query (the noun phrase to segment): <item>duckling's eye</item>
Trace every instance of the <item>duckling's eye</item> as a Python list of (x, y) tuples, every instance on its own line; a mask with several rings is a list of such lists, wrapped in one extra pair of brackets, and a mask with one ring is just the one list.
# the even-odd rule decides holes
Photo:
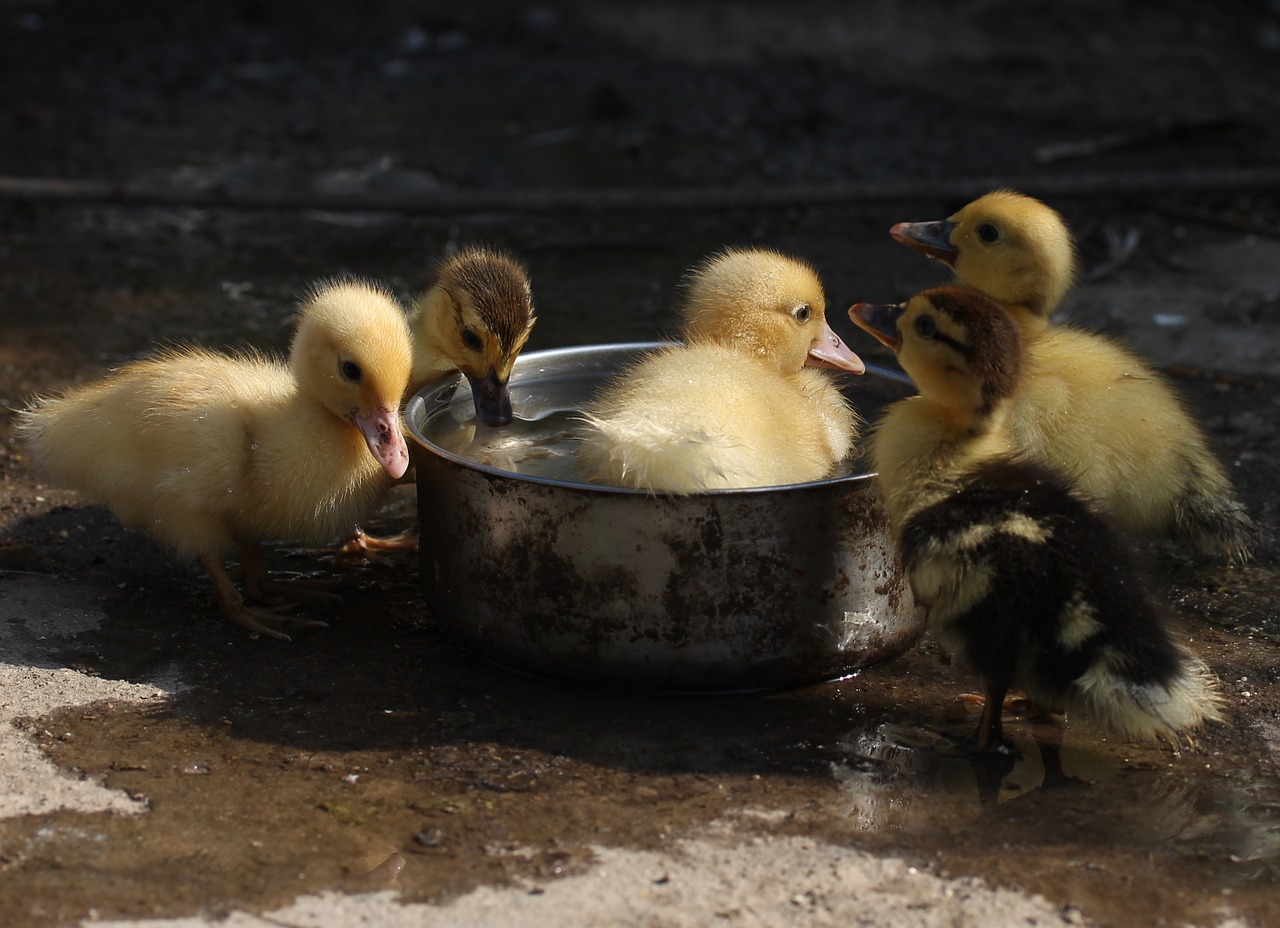
[(981, 241), (987, 244), (994, 244), (1000, 239), (1000, 232), (998, 228), (994, 223), (986, 222), (977, 227), (976, 232)]
[(362, 368), (355, 362), (347, 360), (340, 363), (340, 371), (342, 376), (347, 380), (358, 383), (361, 381), (363, 374)]
[(800, 324), (807, 323), (811, 317), (812, 312), (811, 307), (807, 304), (803, 304), (792, 310), (793, 318)]
[(474, 351), (481, 351), (483, 347), (483, 342), (477, 333), (469, 328), (465, 328), (462, 333), (462, 340), (465, 346)]
[(916, 318), (914, 325), (916, 331), (918, 335), (924, 338), (930, 339), (934, 337), (937, 331), (935, 320), (930, 316), (923, 315)]

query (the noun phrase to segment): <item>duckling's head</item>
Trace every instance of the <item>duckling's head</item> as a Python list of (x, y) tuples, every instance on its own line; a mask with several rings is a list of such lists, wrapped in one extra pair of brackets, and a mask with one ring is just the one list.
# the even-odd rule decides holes
[(431, 379), (457, 369), (471, 384), (477, 418), (486, 425), (497, 426), (509, 424), (513, 417), (508, 384), (513, 364), (526, 343), (536, 320), (529, 278), (524, 266), (512, 256), (491, 246), (467, 246), (440, 261), (436, 282), (410, 316), (416, 346), (412, 385), (415, 389)]
[(399, 417), (399, 403), (407, 388), (412, 362), (411, 342), (402, 307), (388, 292), (374, 284), (353, 280), (323, 282), (315, 286), (301, 304), (298, 323), (291, 349), (291, 363), (301, 394), (321, 404), (335, 416), (360, 430), (373, 456), (392, 478), (400, 478), (408, 468), (409, 456)]
[(900, 364), (926, 399), (966, 417), (987, 417), (1016, 391), (1021, 369), (1021, 342), (1017, 326), (1001, 306), (979, 292), (952, 285), (923, 291), (904, 304), (884, 305), (860, 303), (849, 309), (851, 320), (895, 351)]
[(1073, 282), (1077, 263), (1073, 237), (1057, 211), (1030, 197), (1011, 191), (998, 189), (970, 203), (944, 221), (898, 223), (889, 230), (894, 239), (952, 266), (958, 282), (976, 289), (1009, 306), (1021, 306), (1044, 318), (1057, 307)]
[(865, 369), (862, 362), (831, 329), (825, 321), (825, 295), (816, 271), (804, 262), (768, 249), (732, 249), (714, 256), (694, 270), (686, 282), (682, 310), (684, 338), (689, 341), (711, 341), (745, 349), (776, 364), (783, 372), (797, 372), (806, 364), (862, 374)]

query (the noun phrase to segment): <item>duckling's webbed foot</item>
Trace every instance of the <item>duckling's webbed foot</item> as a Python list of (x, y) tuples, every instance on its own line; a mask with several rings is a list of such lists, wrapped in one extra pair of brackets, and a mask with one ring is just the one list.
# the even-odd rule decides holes
[(370, 536), (357, 526), (342, 544), (337, 548), (336, 553), (339, 558), (368, 559), (380, 552), (391, 551), (417, 551), (419, 546), (419, 529), (416, 525), (403, 533), (387, 537)]
[(282, 614), (276, 610), (247, 606), (236, 592), (234, 601), (224, 602), (220, 595), (219, 603), (226, 618), (249, 629), (253, 637), (261, 635), (284, 641), (292, 641), (291, 636), (283, 631), (281, 627), (327, 627), (327, 622)]
[[(1016, 692), (1006, 695), (1003, 701), (1002, 710), (1004, 714), (1036, 722), (1057, 722), (1062, 720), (1062, 713), (1058, 710), (1045, 705), (1024, 694)], [(974, 693), (966, 693), (961, 695), (960, 699), (967, 704), (981, 709), (988, 702), (985, 695)]]
[(331, 591), (338, 586), (338, 581), (313, 578), (301, 578), (283, 581), (271, 577), (260, 549), (256, 544), (245, 547), (242, 553), (241, 567), (243, 583), (250, 599), (278, 606), (291, 602), (308, 601), (342, 601), (342, 597)]
[[(213, 582), (215, 593), (220, 609), (227, 619), (249, 629), (253, 635), (262, 635), (279, 640), (290, 641), (291, 637), (282, 630), (281, 626), (308, 627), (327, 627), (327, 623), (317, 620), (285, 615), (278, 610), (248, 606), (235, 586), (223, 562), (217, 556), (203, 556), (202, 561)], [(246, 569), (246, 575), (253, 573)]]

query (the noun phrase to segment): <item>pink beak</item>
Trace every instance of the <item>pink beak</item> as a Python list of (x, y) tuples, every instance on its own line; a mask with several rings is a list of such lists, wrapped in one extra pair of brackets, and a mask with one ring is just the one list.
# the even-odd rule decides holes
[(409, 464), (409, 455), (406, 443), (401, 430), (398, 412), (389, 411), (385, 406), (379, 405), (369, 416), (355, 415), (355, 423), (362, 433), (372, 455), (389, 475), (394, 479), (399, 479), (407, 471)]
[(819, 338), (811, 345), (805, 364), (809, 366), (844, 371), (856, 374), (864, 374), (865, 365), (858, 355), (848, 348), (834, 331), (824, 322), (823, 330)]

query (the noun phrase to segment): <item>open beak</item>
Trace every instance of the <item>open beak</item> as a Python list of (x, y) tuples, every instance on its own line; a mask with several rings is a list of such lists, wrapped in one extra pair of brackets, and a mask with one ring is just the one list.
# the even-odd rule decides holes
[(897, 352), (901, 345), (901, 338), (898, 331), (898, 322), (905, 311), (906, 304), (883, 304), (857, 303), (849, 309), (850, 320), (869, 333), (882, 343)]
[(810, 366), (861, 374), (865, 373), (865, 365), (858, 355), (848, 348), (834, 331), (824, 322), (823, 330), (820, 336), (811, 346), (805, 362), (806, 366)]
[(385, 405), (379, 405), (367, 416), (355, 415), (354, 420), (364, 438), (372, 455), (393, 479), (399, 479), (407, 471), (409, 464), (409, 454), (400, 424), (398, 410), (389, 410)]
[(483, 425), (494, 427), (508, 425), (514, 420), (513, 411), (507, 382), (498, 379), (497, 371), (491, 370), (484, 378), (467, 375), (472, 391), (476, 416)]
[(951, 243), (950, 238), (956, 227), (951, 220), (939, 220), (930, 222), (906, 222), (898, 223), (891, 227), (890, 234), (894, 240), (913, 248), (954, 268), (958, 250)]

